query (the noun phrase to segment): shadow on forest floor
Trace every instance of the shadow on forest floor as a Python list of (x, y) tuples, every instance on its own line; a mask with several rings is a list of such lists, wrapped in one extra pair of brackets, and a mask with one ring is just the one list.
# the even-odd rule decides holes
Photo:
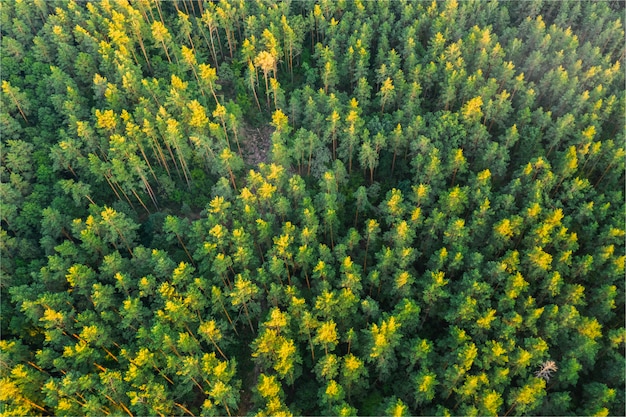
[(250, 126), (245, 126), (243, 130), (244, 136), (242, 147), (243, 158), (246, 164), (253, 166), (256, 166), (261, 163), (267, 163), (271, 146), (271, 139), (272, 127), (268, 126), (263, 126), (259, 128), (254, 128)]

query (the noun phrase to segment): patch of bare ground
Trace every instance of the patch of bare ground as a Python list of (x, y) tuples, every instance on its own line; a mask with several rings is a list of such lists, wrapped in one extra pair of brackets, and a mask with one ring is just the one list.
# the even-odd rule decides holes
[(197, 211), (193, 211), (183, 215), (185, 217), (193, 222), (202, 218), (202, 216), (201, 214), (203, 210), (199, 210)]
[(256, 166), (261, 163), (267, 163), (271, 146), (271, 135), (274, 129), (270, 126), (264, 126), (257, 128), (245, 126), (243, 130), (242, 151), (244, 162), (249, 165)]
[(253, 408), (254, 404), (252, 390), (256, 385), (258, 381), (261, 371), (258, 365), (256, 365), (244, 376), (243, 386), (240, 395), (239, 407), (237, 411), (237, 416), (243, 416), (247, 415), (249, 411)]

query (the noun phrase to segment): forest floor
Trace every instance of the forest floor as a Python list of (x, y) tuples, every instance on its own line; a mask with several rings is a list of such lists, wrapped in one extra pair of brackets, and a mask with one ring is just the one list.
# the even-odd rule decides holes
[(254, 408), (253, 388), (257, 385), (261, 371), (260, 366), (253, 364), (251, 361), (242, 366), (242, 369), (248, 369), (248, 371), (244, 373), (242, 380), (242, 388), (240, 392), (240, 398), (239, 407), (237, 410), (237, 415), (244, 416), (248, 414), (248, 411)]
[(269, 126), (265, 126), (258, 128), (244, 125), (243, 132), (243, 136), (242, 151), (244, 160), (247, 164), (255, 166), (261, 163), (267, 163), (271, 146), (271, 134), (273, 129)]

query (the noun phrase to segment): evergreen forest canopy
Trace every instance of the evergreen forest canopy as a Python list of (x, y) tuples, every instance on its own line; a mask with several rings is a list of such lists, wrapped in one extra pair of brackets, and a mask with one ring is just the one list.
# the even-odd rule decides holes
[(488, 415), (624, 415), (625, 330), (624, 325), (624, 154), (624, 3), (596, 1), (264, 1), (72, 1), (16, 0), (0, 2), (2, 92), (0, 177), (2, 289), (0, 402), (2, 415)]

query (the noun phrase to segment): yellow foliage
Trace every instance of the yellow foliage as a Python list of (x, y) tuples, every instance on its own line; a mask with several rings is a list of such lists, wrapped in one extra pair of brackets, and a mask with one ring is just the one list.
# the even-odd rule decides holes
[(602, 336), (602, 331), (601, 333), (602, 326), (597, 320), (596, 318), (583, 317), (580, 325), (578, 329), (579, 333), (591, 339), (596, 339)]
[(265, 76), (271, 71), (274, 71), (276, 63), (276, 59), (274, 55), (266, 51), (262, 51), (254, 58), (254, 65), (261, 68)]
[(483, 103), (482, 97), (478, 96), (470, 100), (462, 106), (461, 112), (464, 118), (470, 122), (474, 122), (481, 119), (483, 115), (482, 111), (482, 107)]
[(477, 325), (481, 328), (488, 329), (490, 329), (492, 321), (495, 320), (496, 310), (494, 309), (490, 309), (485, 315), (476, 321)]
[(276, 379), (276, 375), (268, 376), (264, 374), (261, 374), (260, 378), (259, 383), (257, 387), (259, 394), (265, 398), (273, 398), (277, 396), (280, 391), (280, 386)]
[(551, 269), (552, 265), (552, 255), (549, 254), (543, 251), (542, 247), (536, 246), (528, 255), (530, 261), (542, 270), (547, 271)]
[(113, 110), (109, 110), (101, 111), (96, 108), (95, 113), (97, 121), (97, 127), (104, 129), (110, 130), (114, 130), (117, 125), (117, 119)]
[(184, 91), (187, 89), (188, 83), (189, 82), (185, 82), (174, 74), (172, 74), (171, 77), (171, 83), (172, 87), (176, 90)]

